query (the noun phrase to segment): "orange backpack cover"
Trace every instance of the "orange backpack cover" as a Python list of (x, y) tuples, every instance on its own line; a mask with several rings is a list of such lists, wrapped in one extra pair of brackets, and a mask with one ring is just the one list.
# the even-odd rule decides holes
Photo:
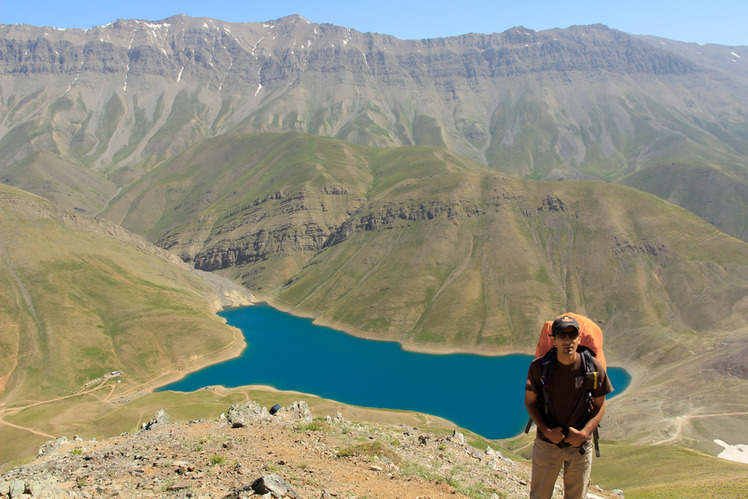
[[(592, 320), (584, 316), (573, 313), (565, 313), (560, 316), (567, 315), (573, 317), (579, 323), (581, 340), (579, 345), (587, 347), (594, 352), (595, 356), (601, 363), (603, 368), (607, 369), (606, 362), (603, 351), (603, 333), (599, 326)], [(546, 321), (543, 326), (539, 340), (536, 349), (535, 358), (539, 358), (543, 356), (554, 346), (551, 334), (553, 321)]]

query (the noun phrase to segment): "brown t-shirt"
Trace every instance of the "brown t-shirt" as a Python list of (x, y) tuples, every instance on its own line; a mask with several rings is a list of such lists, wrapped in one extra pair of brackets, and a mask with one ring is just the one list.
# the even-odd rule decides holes
[[(541, 378), (542, 370), (541, 359), (535, 359), (529, 367), (526, 388), (537, 395), (540, 411), (549, 427), (559, 426), (567, 430), (570, 426), (580, 431), (589, 420), (585, 398), (586, 390), (583, 386), (579, 386), (585, 375), (581, 359), (581, 354), (577, 354), (576, 362), (572, 365), (565, 365), (556, 360), (553, 371), (549, 376), (547, 392), (550, 400), (549, 415), (545, 415)], [(613, 388), (605, 370), (597, 359), (593, 358), (598, 374), (598, 381), (597, 388), (592, 391), (593, 397), (600, 397), (612, 392)], [(537, 432), (539, 438), (549, 441), (541, 432)]]

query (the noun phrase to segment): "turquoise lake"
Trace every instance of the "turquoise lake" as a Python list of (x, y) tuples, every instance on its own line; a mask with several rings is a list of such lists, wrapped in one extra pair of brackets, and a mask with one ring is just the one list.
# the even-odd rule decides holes
[[(360, 339), (336, 330), (314, 325), (311, 320), (293, 316), (263, 304), (222, 312), (229, 324), (242, 330), (248, 345), (240, 357), (205, 368), (159, 390), (192, 391), (211, 386), (236, 387), (246, 385), (266, 385), (281, 390), (294, 390), (349, 404), (368, 407), (410, 410), (440, 416), (489, 439), (509, 438), (522, 432), (528, 419), (524, 404), (524, 387), (531, 356), (515, 355), (492, 357), (465, 354), (431, 355), (404, 351), (399, 344)], [(608, 372), (616, 394), (621, 393), (630, 383), (630, 375), (621, 368), (609, 367)]]

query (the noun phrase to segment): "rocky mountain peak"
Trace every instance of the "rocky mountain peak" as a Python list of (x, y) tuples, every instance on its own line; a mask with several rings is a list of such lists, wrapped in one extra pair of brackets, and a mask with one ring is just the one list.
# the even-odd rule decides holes
[(188, 17), (181, 13), (174, 15), (167, 18), (162, 21), (158, 22), (159, 23), (175, 23), (173, 24), (185, 22), (184, 21), (189, 18)]
[(509, 29), (501, 33), (503, 39), (506, 43), (515, 44), (531, 43), (535, 41), (536, 31), (521, 26), (517, 26)]
[(273, 21), (267, 21), (263, 24), (276, 25), (294, 25), (298, 23), (314, 24), (302, 16), (297, 14), (292, 14), (287, 16), (282, 17)]

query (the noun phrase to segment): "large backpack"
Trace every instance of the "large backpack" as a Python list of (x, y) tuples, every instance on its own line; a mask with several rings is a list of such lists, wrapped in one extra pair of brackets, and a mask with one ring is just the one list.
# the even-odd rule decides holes
[[(606, 369), (606, 363), (603, 351), (603, 336), (602, 331), (596, 323), (587, 317), (573, 313), (566, 313), (561, 316), (571, 316), (578, 322), (581, 340), (577, 350), (581, 357), (583, 369), (591, 383), (585, 383), (586, 391), (585, 398), (589, 412), (592, 408), (592, 391), (597, 388), (598, 378), (598, 373), (592, 357), (596, 357), (602, 365), (603, 369)], [(542, 403), (541, 409), (546, 416), (549, 414), (549, 399), (546, 390), (556, 362), (556, 352), (551, 335), (553, 321), (545, 321), (536, 349), (535, 359), (541, 358), (541, 380), (543, 384)], [(597, 427), (593, 435), (596, 456), (600, 457), (599, 446), (599, 435)], [(532, 419), (529, 419), (524, 433), (528, 433), (532, 425)]]

